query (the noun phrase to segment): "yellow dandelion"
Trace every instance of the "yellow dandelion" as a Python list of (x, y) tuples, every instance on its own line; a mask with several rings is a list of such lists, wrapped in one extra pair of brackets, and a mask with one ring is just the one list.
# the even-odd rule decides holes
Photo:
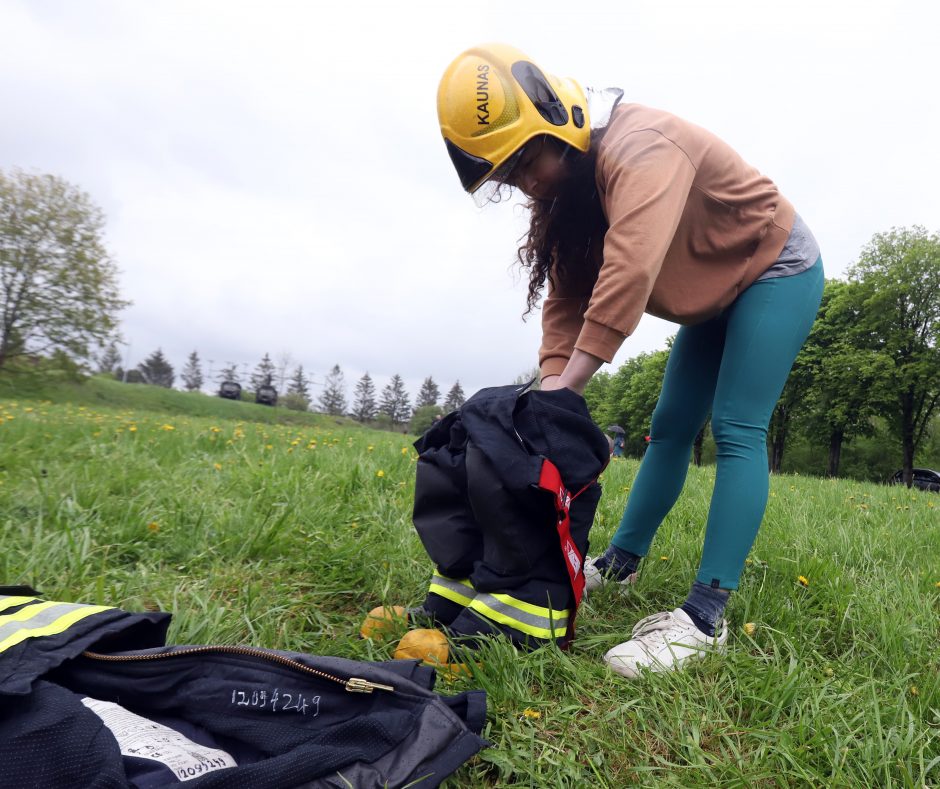
[(661, 561), (668, 561), (670, 557), (663, 555), (659, 557)]
[(743, 625), (743, 630), (745, 634), (749, 636), (753, 636), (756, 630), (756, 624), (752, 622), (748, 622)]
[(385, 474), (384, 470), (379, 470), (376, 472), (376, 476), (380, 478), (384, 477), (386, 475)]
[(824, 670), (824, 672), (823, 672), (825, 676), (830, 677), (834, 676), (834, 670), (830, 667), (827, 666)]
[(919, 690), (917, 686), (916, 685), (912, 685), (909, 690), (911, 695), (916, 697), (919, 696)]
[(367, 448), (368, 453), (369, 452), (371, 452), (374, 450), (374, 446), (373, 445), (369, 445)]
[(273, 445), (271, 444), (266, 444), (265, 447), (265, 449), (269, 450), (273, 449)]
[(174, 431), (175, 429), (176, 428), (172, 425), (168, 424), (164, 424), (161, 428), (162, 430), (167, 431)]
[(748, 558), (744, 560), (746, 565), (750, 565), (753, 563), (752, 559)]
[(214, 469), (217, 471), (221, 471), (222, 469), (222, 464), (218, 463), (214, 463)]
[(541, 718), (541, 712), (537, 710), (530, 708), (526, 708), (522, 714), (522, 718), (532, 720), (536, 720)]
[(805, 576), (801, 575), (799, 576), (798, 576), (797, 580), (800, 585), (804, 587), (808, 587), (809, 583), (809, 581)]
[(403, 456), (408, 454), (409, 450), (408, 451), (408, 447), (402, 447), (401, 452), (401, 453)]
[(939, 588), (940, 588), (940, 582), (939, 580), (936, 584), (936, 587)]
[(147, 527), (151, 532), (155, 532), (159, 531), (160, 527), (158, 523), (154, 521), (149, 523)]
[(137, 432), (137, 428), (136, 425), (132, 425), (128, 428), (129, 432)]
[(31, 413), (34, 409), (32, 407), (28, 407), (23, 410), (27, 413)]

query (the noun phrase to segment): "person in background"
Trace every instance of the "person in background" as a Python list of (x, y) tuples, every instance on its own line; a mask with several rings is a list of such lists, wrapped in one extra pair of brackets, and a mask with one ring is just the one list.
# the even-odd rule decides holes
[(614, 432), (612, 436), (613, 447), (612, 452), (613, 457), (622, 457), (624, 448), (624, 436), (623, 432)]
[(604, 659), (613, 670), (625, 676), (677, 667), (725, 644), (728, 634), (724, 611), (761, 524), (768, 496), (767, 425), (794, 361), (815, 319), (825, 282), (822, 261), (812, 232), (775, 185), (714, 134), (666, 111), (622, 101), (623, 90), (584, 91), (574, 79), (553, 77), (514, 47), (494, 43), (466, 50), (451, 63), (440, 82), (437, 99), (441, 133), (462, 185), (481, 204), (503, 200), (519, 189), (527, 200), (530, 227), (517, 256), (529, 274), (527, 313), (534, 309), (545, 289), (539, 362), (543, 389), (566, 387), (580, 394), (602, 363), (609, 362), (646, 312), (681, 325), (669, 358), (645, 453), (619, 526), (605, 552), (585, 563), (586, 589), (594, 590), (606, 583), (632, 583), (658, 529), (682, 491), (694, 439), (710, 411), (717, 450), (716, 481), (709, 509), (700, 566), (686, 598), (676, 608), (640, 619), (627, 639), (608, 650)]

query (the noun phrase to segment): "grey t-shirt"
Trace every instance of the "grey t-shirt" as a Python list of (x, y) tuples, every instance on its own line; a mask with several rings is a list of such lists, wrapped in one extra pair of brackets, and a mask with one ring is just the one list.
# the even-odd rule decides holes
[(790, 234), (784, 247), (774, 264), (761, 275), (757, 281), (768, 279), (790, 276), (798, 274), (812, 267), (820, 256), (820, 248), (810, 229), (798, 214), (796, 214)]

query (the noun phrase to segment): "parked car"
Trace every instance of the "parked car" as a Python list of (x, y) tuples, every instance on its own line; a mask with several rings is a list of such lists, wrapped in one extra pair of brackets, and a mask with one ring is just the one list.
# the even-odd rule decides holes
[(255, 394), (255, 403), (271, 406), (275, 406), (277, 404), (278, 396), (276, 389), (267, 383), (266, 385), (259, 386)]
[[(913, 474), (912, 486), (924, 490), (940, 493), (940, 471), (928, 469), (914, 468)], [(903, 484), (903, 470), (899, 470), (889, 479), (889, 484)]]
[(218, 393), (218, 396), (226, 399), (239, 400), (241, 395), (241, 385), (236, 382), (227, 380), (222, 382)]

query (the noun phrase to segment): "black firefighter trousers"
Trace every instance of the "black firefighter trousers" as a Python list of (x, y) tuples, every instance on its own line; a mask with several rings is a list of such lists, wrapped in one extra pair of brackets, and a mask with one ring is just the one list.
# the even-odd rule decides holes
[(565, 647), (573, 636), (573, 624), (583, 582), (582, 564), (588, 548), (588, 535), (602, 490), (597, 480), (610, 458), (609, 441), (591, 419), (584, 399), (571, 390), (536, 391), (521, 385), (483, 389), (434, 425), (414, 444), (419, 454), (413, 520), (424, 546), (436, 566), (424, 608), (455, 636), (503, 633), (519, 646), (536, 646), (551, 640)]

